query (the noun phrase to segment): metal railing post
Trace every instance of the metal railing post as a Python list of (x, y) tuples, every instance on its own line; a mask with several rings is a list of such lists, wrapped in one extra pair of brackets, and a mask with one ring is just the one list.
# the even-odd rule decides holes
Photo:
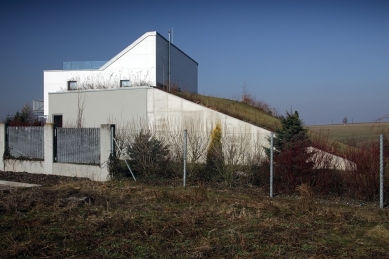
[(270, 144), (270, 197), (273, 197), (273, 132), (271, 133)]
[(57, 162), (57, 129), (56, 124), (53, 124), (53, 162)]
[(384, 174), (383, 157), (383, 134), (381, 134), (380, 137), (380, 208), (382, 209), (384, 206)]
[(183, 141), (183, 185), (185, 188), (186, 184), (186, 171), (187, 155), (187, 131), (185, 128), (184, 132)]
[(114, 135), (116, 134), (115, 129), (115, 124), (113, 124), (110, 126), (111, 130), (111, 153), (112, 157), (115, 157), (116, 155), (115, 144), (114, 140), (116, 136)]

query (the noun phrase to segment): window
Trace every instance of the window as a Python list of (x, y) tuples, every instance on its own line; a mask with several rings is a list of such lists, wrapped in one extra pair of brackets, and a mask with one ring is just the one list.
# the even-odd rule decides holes
[(120, 87), (130, 87), (130, 81), (128, 80), (120, 80)]
[(69, 92), (71, 90), (77, 90), (77, 81), (68, 81), (68, 88)]

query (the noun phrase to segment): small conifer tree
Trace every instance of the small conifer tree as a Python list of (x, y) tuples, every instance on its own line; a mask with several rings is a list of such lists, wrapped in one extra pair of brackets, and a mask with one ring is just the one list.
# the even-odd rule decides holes
[(222, 135), (221, 126), (218, 122), (212, 132), (211, 139), (207, 152), (207, 156), (206, 163), (209, 171), (214, 171), (218, 169), (224, 163), (224, 159), (221, 140), (222, 140)]
[[(284, 186), (287, 191), (294, 191), (297, 186), (303, 184), (303, 183), (312, 184), (314, 179), (312, 171), (313, 167), (313, 163), (310, 157), (314, 154), (308, 152), (308, 147), (312, 144), (302, 121), (299, 117), (297, 110), (295, 113), (291, 114), (287, 112), (286, 117), (282, 116), (281, 118), (282, 128), (276, 131), (273, 144), (274, 146), (274, 158), (276, 174), (277, 174), (282, 178), (281, 180)], [(267, 151), (268, 155), (270, 153), (268, 149)]]
[(168, 160), (169, 146), (164, 144), (153, 136), (148, 132), (144, 133), (142, 129), (139, 134), (135, 138), (133, 143), (127, 147), (127, 151), (129, 156), (131, 160), (131, 165), (136, 173), (147, 178), (158, 176), (161, 177), (164, 173), (165, 166)]

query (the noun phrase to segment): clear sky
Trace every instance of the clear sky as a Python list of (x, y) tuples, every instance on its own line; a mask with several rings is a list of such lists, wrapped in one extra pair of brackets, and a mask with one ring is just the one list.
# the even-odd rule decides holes
[(62, 69), (62, 61), (94, 61), (109, 60), (147, 31), (157, 31), (168, 39), (168, 30), (174, 27), (173, 43), (199, 63), (198, 76), (199, 93), (235, 99), (240, 99), (243, 84), (255, 98), (266, 102), (283, 114), (291, 109), (297, 110), (306, 125), (340, 123), (346, 116), (349, 122), (371, 122), (389, 112), (389, 1), (330, 1), (273, 1), (156, 1), (82, 0), (50, 1), (38, 0), (34, 1), (0, 0), (0, 121), (34, 99), (43, 99), (43, 70)]

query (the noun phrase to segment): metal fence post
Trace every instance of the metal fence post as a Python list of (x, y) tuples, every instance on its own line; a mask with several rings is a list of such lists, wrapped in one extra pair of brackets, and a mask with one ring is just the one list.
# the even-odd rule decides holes
[(270, 148), (270, 197), (273, 197), (273, 133), (272, 131), (271, 136), (270, 141), (271, 139)]
[(187, 155), (187, 131), (185, 128), (184, 132), (183, 141), (183, 185), (185, 188), (186, 184), (186, 171)]
[(56, 124), (53, 124), (53, 162), (57, 162), (57, 150), (58, 152), (57, 147), (57, 129)]
[(384, 206), (384, 175), (383, 158), (383, 134), (381, 134), (380, 137), (380, 208), (382, 209)]
[(5, 133), (4, 139), (5, 143), (5, 147), (4, 147), (6, 151), (9, 151), (9, 140), (8, 129), (8, 125), (9, 127), (8, 123), (5, 123), (4, 126), (4, 135)]
[(110, 126), (111, 130), (111, 153), (112, 157), (116, 157), (115, 143), (114, 141), (116, 133), (115, 130), (115, 124), (111, 124)]

